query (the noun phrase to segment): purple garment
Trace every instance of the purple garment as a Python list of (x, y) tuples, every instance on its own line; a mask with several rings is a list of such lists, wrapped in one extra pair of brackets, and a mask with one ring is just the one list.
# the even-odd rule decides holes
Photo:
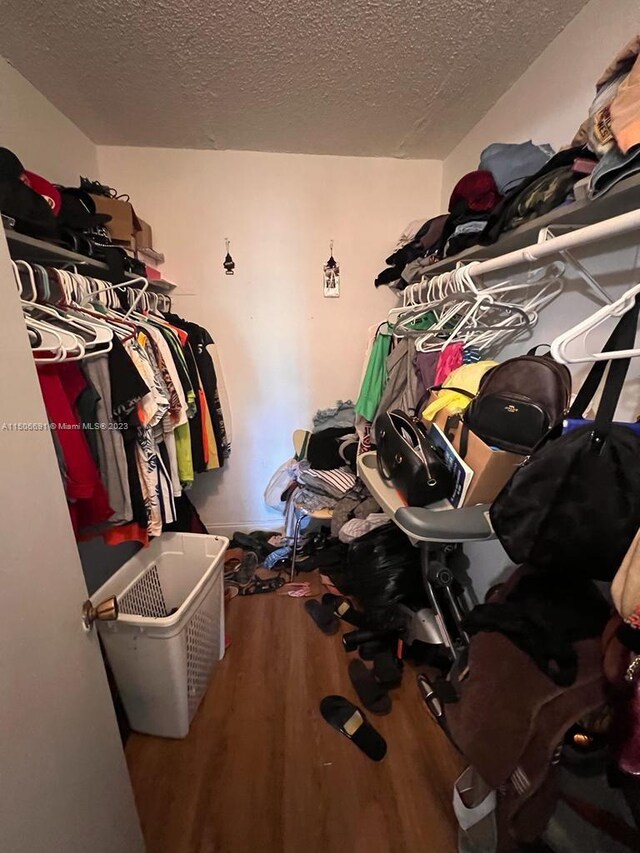
[(425, 393), (429, 388), (435, 384), (435, 379), (437, 364), (440, 354), (439, 352), (426, 352), (428, 353), (417, 352), (413, 360), (414, 368), (419, 379), (423, 386)]

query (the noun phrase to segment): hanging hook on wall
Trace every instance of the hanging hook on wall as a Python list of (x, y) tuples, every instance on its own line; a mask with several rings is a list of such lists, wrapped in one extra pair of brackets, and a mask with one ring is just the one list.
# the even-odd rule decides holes
[(333, 250), (334, 242), (332, 238), (330, 241), (330, 256), (323, 269), (324, 277), (324, 296), (330, 298), (336, 298), (340, 296), (340, 268), (338, 263), (333, 256)]
[(233, 275), (235, 270), (235, 263), (232, 258), (230, 254), (230, 240), (225, 237), (226, 255), (223, 264), (225, 271), (226, 275)]

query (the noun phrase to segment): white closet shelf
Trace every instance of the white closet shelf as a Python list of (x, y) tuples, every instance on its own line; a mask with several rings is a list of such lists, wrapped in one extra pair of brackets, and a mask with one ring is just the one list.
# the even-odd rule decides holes
[(422, 274), (429, 276), (454, 269), (459, 262), (481, 261), (497, 257), (524, 248), (536, 242), (541, 229), (557, 227), (563, 231), (578, 229), (640, 208), (640, 175), (634, 175), (620, 182), (604, 195), (592, 201), (586, 200), (565, 204), (510, 231), (503, 233), (495, 244), (488, 246), (473, 246), (466, 250), (423, 269), (410, 283), (420, 280)]
[[(13, 259), (42, 264), (74, 264), (82, 267), (88, 274), (93, 273), (97, 276), (108, 270), (108, 265), (101, 261), (72, 251), (60, 246), (5, 228), (5, 234), (9, 247), (11, 256)], [(176, 285), (163, 279), (156, 280), (150, 279), (149, 284), (149, 289), (156, 292), (168, 294), (176, 289)], [(133, 274), (125, 274), (127, 278), (133, 279), (139, 277)]]

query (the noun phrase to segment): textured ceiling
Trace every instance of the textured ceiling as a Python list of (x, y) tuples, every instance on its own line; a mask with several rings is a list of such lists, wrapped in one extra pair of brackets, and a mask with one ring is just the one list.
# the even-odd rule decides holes
[(97, 143), (130, 145), (406, 157), (444, 157), (588, 0), (540, 0), (530, 3), (508, 0), (238, 0), (64, 0), (3, 0), (0, 53)]

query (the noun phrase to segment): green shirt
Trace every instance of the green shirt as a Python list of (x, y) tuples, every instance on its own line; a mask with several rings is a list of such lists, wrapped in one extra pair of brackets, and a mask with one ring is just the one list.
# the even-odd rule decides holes
[(355, 408), (356, 413), (371, 422), (376, 414), (387, 380), (386, 360), (390, 352), (392, 336), (390, 331), (379, 331), (373, 343), (368, 364)]

